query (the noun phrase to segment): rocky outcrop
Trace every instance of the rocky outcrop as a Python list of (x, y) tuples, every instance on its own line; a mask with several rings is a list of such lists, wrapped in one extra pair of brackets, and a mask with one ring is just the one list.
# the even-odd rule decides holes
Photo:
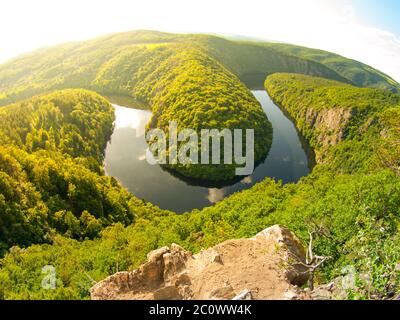
[(312, 109), (307, 110), (305, 119), (309, 126), (315, 130), (315, 135), (317, 138), (318, 142), (323, 147), (339, 144), (345, 137), (345, 130), (349, 122), (352, 117), (352, 110), (343, 108), (334, 108), (332, 109), (327, 109), (317, 112)]
[(267, 229), (250, 239), (241, 239), (228, 241), (194, 255), (174, 243), (169, 247), (164, 247), (149, 253), (147, 262), (137, 269), (131, 272), (121, 272), (111, 276), (95, 285), (91, 290), (91, 298), (96, 300), (125, 299), (139, 300), (143, 299), (158, 300), (194, 299), (199, 300), (232, 300), (261, 299), (265, 300), (282, 299), (290, 300), (297, 299), (308, 299), (307, 294), (297, 288), (307, 282), (307, 275), (299, 261), (305, 262), (305, 250), (296, 236), (287, 229), (280, 226), (274, 226)]
[(311, 296), (313, 300), (345, 300), (347, 297), (347, 293), (346, 289), (343, 285), (344, 277), (340, 277), (335, 279), (331, 282), (329, 284), (325, 284), (317, 286), (314, 290), (310, 292), (310, 296)]

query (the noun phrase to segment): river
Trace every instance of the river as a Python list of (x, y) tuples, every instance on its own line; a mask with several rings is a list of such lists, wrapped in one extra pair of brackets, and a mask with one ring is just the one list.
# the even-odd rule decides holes
[(145, 127), (151, 116), (151, 112), (114, 105), (116, 118), (114, 131), (106, 149), (104, 166), (107, 175), (115, 177), (124, 187), (137, 197), (153, 203), (161, 208), (180, 213), (203, 208), (211, 205), (238, 191), (248, 188), (268, 177), (288, 183), (297, 182), (300, 178), (309, 174), (311, 165), (308, 159), (305, 145), (291, 120), (275, 105), (266, 92), (261, 90), (252, 92), (261, 104), (273, 128), (273, 142), (269, 153), (264, 162), (258, 165), (252, 175), (230, 184), (210, 187), (202, 185), (195, 180), (183, 179), (163, 169), (157, 165), (150, 165), (146, 160)]

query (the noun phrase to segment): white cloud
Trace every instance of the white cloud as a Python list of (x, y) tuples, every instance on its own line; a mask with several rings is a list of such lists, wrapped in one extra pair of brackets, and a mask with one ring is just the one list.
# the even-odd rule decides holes
[(356, 36), (353, 37), (354, 42), (353, 46), (342, 50), (344, 55), (367, 63), (388, 74), (398, 81), (400, 81), (400, 39), (393, 34), (383, 30), (357, 25), (359, 26), (353, 26), (355, 31), (357, 30)]
[(249, 185), (253, 183), (253, 178), (250, 176), (246, 177), (241, 181), (242, 184)]
[(219, 202), (224, 199), (225, 195), (225, 191), (223, 189), (211, 188), (213, 189), (209, 189), (208, 192), (207, 198), (209, 202), (214, 204), (215, 203)]
[(248, 0), (244, 1), (226, 0), (205, 0), (201, 1), (177, 0), (112, 0), (58, 0), (1, 0), (0, 10), (3, 14), (0, 23), (2, 34), (0, 46), (0, 60), (39, 47), (67, 41), (85, 39), (107, 33), (138, 29), (154, 29), (181, 32), (215, 32), (246, 35), (278, 40), (328, 50), (362, 61), (387, 73), (400, 81), (400, 40), (392, 33), (374, 28), (357, 16), (357, 10), (346, 0)]

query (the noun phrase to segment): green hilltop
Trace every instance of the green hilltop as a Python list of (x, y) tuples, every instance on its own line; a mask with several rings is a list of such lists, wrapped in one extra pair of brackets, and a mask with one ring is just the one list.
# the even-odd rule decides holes
[[(347, 59), (331, 53), (296, 46), (281, 44), (258, 42), (233, 41), (216, 36), (200, 35), (171, 34), (153, 31), (134, 31), (125, 33), (113, 34), (82, 42), (69, 43), (53, 47), (41, 49), (14, 59), (0, 66), (0, 105), (8, 104), (27, 97), (50, 90), (74, 87), (100, 90), (96, 85), (96, 81), (101, 80), (105, 68), (128, 50), (132, 50), (145, 47), (149, 48), (162, 47), (180, 51), (191, 50), (200, 50), (214, 58), (241, 79), (256, 77), (260, 86), (267, 75), (278, 72), (300, 73), (332, 79), (350, 83), (362, 87), (377, 87), (394, 91), (400, 90), (399, 84), (379, 71), (356, 61)], [(122, 81), (119, 88), (107, 85), (100, 89), (128, 95), (137, 96), (134, 92), (135, 86), (128, 81)], [(125, 63), (122, 67), (140, 72), (140, 68), (136, 65), (137, 61)], [(118, 73), (126, 69), (116, 70), (114, 76), (118, 77)], [(115, 83), (115, 78), (109, 79), (105, 77), (105, 81), (110, 80)], [(155, 57), (154, 64), (158, 62)]]
[[(229, 128), (255, 129), (255, 161), (262, 161), (267, 154), (271, 144), (272, 131), (269, 121), (248, 88), (260, 88), (268, 75), (281, 72), (297, 73), (326, 78), (363, 87), (375, 87), (396, 91), (400, 86), (380, 72), (360, 63), (331, 54), (304, 48), (268, 43), (233, 41), (216, 36), (171, 34), (152, 31), (135, 31), (125, 33), (108, 35), (89, 41), (65, 44), (32, 52), (0, 66), (0, 106), (39, 94), (66, 88), (83, 88), (95, 91), (118, 101), (125, 98), (140, 106), (152, 109), (153, 117), (148, 127), (167, 129), (170, 121), (175, 120), (180, 128), (191, 128), (199, 131), (203, 128), (216, 129)], [(229, 165), (198, 166), (188, 165), (167, 165), (172, 169), (187, 177), (217, 181), (234, 179), (237, 164)]]

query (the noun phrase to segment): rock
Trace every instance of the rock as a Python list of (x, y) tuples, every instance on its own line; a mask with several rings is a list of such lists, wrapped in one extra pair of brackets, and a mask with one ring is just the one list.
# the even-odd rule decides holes
[(211, 258), (211, 262), (214, 263), (216, 263), (223, 264), (222, 259), (219, 253), (215, 251), (214, 250)]
[(211, 291), (209, 296), (209, 300), (230, 300), (234, 298), (235, 297), (235, 293), (231, 285), (227, 284), (222, 287), (218, 288), (217, 288)]
[(154, 300), (181, 300), (182, 298), (178, 290), (175, 286), (168, 286), (159, 289), (154, 292), (154, 297), (153, 295)]
[(222, 258), (219, 252), (214, 249), (215, 248), (211, 248), (207, 250), (202, 250), (196, 257), (197, 260), (202, 261), (203, 267), (207, 266), (211, 264), (223, 264)]
[(152, 251), (147, 255), (147, 258), (148, 262), (155, 262), (161, 259), (165, 253), (167, 253), (171, 250), (167, 247), (162, 247), (162, 248)]
[(310, 294), (313, 300), (329, 300), (346, 299), (347, 297), (347, 289), (345, 289), (343, 285), (345, 282), (345, 277), (338, 277), (328, 284), (319, 285), (314, 288), (314, 289)]
[[(355, 114), (355, 109), (351, 108), (344, 108), (337, 107), (333, 108), (329, 108), (321, 110), (315, 110), (312, 108), (308, 108), (300, 115), (295, 118), (302, 118), (310, 129), (311, 128), (316, 134), (315, 136), (316, 142), (320, 147), (316, 152), (315, 157), (317, 163), (324, 163), (327, 152), (326, 151), (331, 145), (337, 145), (345, 139), (346, 135), (346, 130)], [(367, 128), (363, 129), (367, 131)]]
[(121, 272), (111, 276), (93, 286), (91, 293), (92, 299), (103, 300), (129, 299), (134, 300), (147, 299), (162, 300), (187, 299), (203, 300), (260, 299), (264, 300), (275, 299), (308, 299), (308, 294), (299, 291), (293, 284), (302, 285), (308, 279), (300, 274), (302, 270), (293, 258), (295, 255), (299, 261), (305, 261), (305, 251), (300, 242), (288, 229), (280, 226), (274, 226), (259, 233), (256, 237), (249, 239), (240, 239), (227, 241), (207, 250), (203, 250), (198, 254), (194, 255), (176, 244), (158, 249), (149, 253), (147, 257), (147, 262), (132, 272)]
[(306, 271), (308, 269), (299, 263), (306, 263), (306, 253), (304, 248), (299, 240), (291, 231), (284, 227), (277, 225), (264, 230), (258, 234), (255, 238), (266, 238), (275, 241), (278, 245), (280, 249), (284, 252), (284, 261), (286, 265), (286, 276), (289, 282), (292, 284), (300, 287), (307, 283), (309, 275)]
[(252, 295), (250, 291), (246, 289), (247, 290), (244, 290), (238, 295), (231, 300), (239, 300), (237, 301), (243, 300), (241, 301), (248, 300), (252, 300)]
[(332, 109), (328, 109), (317, 111), (310, 109), (307, 110), (305, 117), (306, 122), (318, 133), (317, 139), (322, 146), (335, 145), (339, 144), (343, 140), (345, 136), (345, 130), (353, 115), (354, 110), (345, 108), (334, 108)]
[(298, 298), (298, 293), (292, 290), (290, 290), (284, 293), (284, 300), (297, 300)]
[(185, 268), (187, 260), (191, 258), (192, 255), (181, 247), (173, 243), (169, 252), (164, 253), (163, 257), (164, 269), (164, 279), (168, 279), (179, 273)]
[(184, 272), (175, 277), (175, 281), (174, 285), (177, 286), (183, 286), (185, 285), (190, 286), (191, 284), (191, 280), (189, 276), (186, 272)]
[(327, 290), (332, 291), (333, 291), (333, 290), (335, 286), (335, 282), (332, 282), (326, 285)]
[(129, 272), (121, 272), (113, 275), (98, 283), (90, 290), (96, 293), (92, 297), (93, 300), (105, 300), (114, 299), (118, 293), (130, 290), (129, 285)]

